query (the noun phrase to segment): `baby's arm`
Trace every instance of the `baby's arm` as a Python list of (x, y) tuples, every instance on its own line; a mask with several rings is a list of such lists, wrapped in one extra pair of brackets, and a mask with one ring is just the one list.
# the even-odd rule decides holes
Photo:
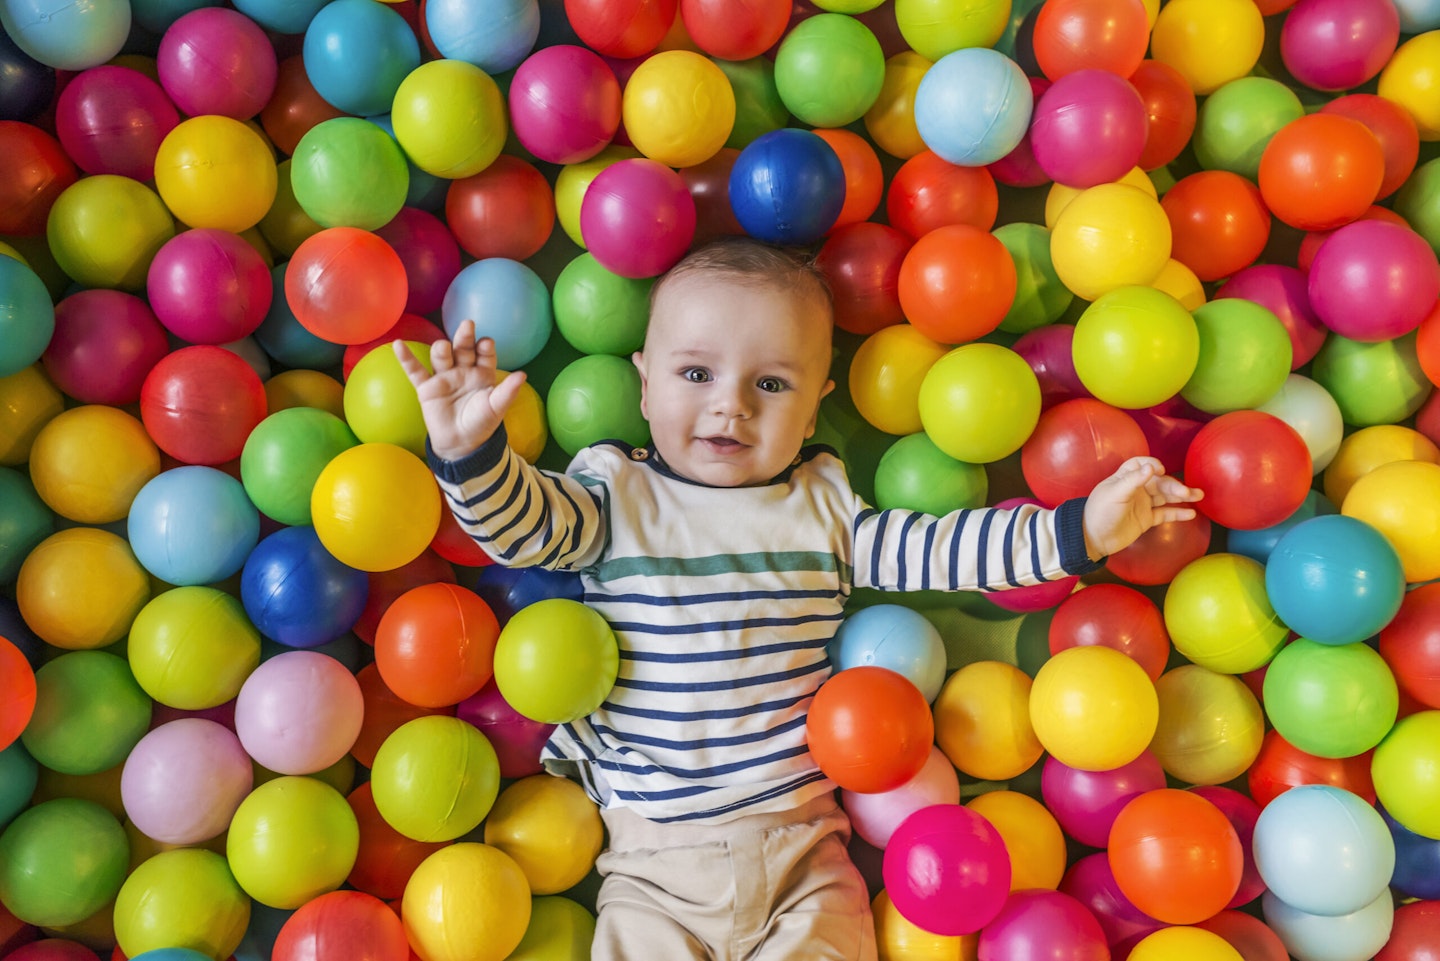
[(1194, 509), (1183, 505), (1199, 501), (1204, 493), (1165, 474), (1163, 464), (1156, 458), (1146, 456), (1129, 458), (1111, 476), (1097, 484), (1087, 499), (1083, 517), (1086, 548), (1093, 561), (1122, 550), (1151, 528), (1160, 524), (1191, 519), (1197, 514)]

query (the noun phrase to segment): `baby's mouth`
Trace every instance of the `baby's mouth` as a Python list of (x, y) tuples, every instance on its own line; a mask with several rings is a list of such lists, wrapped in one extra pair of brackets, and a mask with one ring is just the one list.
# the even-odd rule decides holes
[(701, 439), (704, 443), (714, 448), (721, 450), (735, 450), (747, 446), (735, 438), (724, 436), (712, 436)]

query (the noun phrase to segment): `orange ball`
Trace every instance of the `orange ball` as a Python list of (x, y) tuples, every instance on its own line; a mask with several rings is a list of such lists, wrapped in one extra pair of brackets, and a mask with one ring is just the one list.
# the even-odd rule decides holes
[(1102, 69), (1126, 78), (1133, 73), (1144, 57), (1150, 41), (1150, 23), (1144, 3), (1139, 0), (1048, 0), (1041, 5), (1035, 18), (1032, 45), (1037, 63), (1046, 77), (1052, 81), (1080, 69)]
[(884, 175), (878, 155), (866, 139), (846, 129), (815, 129), (814, 133), (831, 146), (839, 158), (844, 172), (845, 198), (840, 214), (831, 229), (868, 220), (878, 207), (884, 192)]
[(301, 326), (316, 336), (336, 344), (360, 344), (380, 337), (398, 321), (408, 300), (408, 282), (404, 264), (393, 248), (376, 234), (355, 227), (339, 226), (323, 229), (302, 241), (286, 266), (284, 281), (285, 300)]
[(1208, 919), (1224, 909), (1238, 890), (1244, 866), (1244, 851), (1235, 828), (1217, 805), (1200, 795), (1184, 790), (1165, 788), (1144, 792), (1127, 803), (1111, 826), (1108, 842), (1108, 859), (1118, 887), (1137, 909), (1167, 924), (1187, 925)]
[(1378, 138), (1359, 120), (1328, 113), (1314, 113), (1292, 120), (1276, 132), (1262, 153), (1258, 179), (1262, 197), (1272, 213), (1286, 223), (1303, 230), (1327, 230), (1350, 222), (1360, 217), (1378, 196), (1385, 176), (1385, 153)]
[(386, 685), (401, 699), (420, 707), (440, 707), (456, 704), (479, 691), (493, 675), (495, 645), (499, 635), (499, 622), (488, 604), (474, 592), (458, 585), (440, 582), (416, 587), (399, 596), (380, 619), (375, 638), (375, 663)]
[(897, 789), (918, 774), (928, 759), (934, 739), (934, 727), (930, 709), (919, 689), (906, 676), (879, 666), (859, 666), (836, 672), (817, 692), (808, 713), (806, 726), (809, 751), (821, 771), (842, 788), (859, 793), (878, 793)]
[(902, 310), (914, 328), (937, 343), (958, 344), (974, 341), (995, 330), (1013, 305), (1018, 283), (1014, 261), (1003, 243), (986, 230), (967, 224), (954, 224), (934, 229), (916, 241), (901, 264), (898, 289)]
[(1190, 140), (1195, 128), (1198, 113), (1196, 97), (1184, 75), (1170, 64), (1155, 60), (1144, 60), (1129, 79), (1146, 105), (1148, 124), (1147, 139), (1138, 166), (1147, 171), (1162, 167), (1176, 159)]
[(1270, 235), (1271, 217), (1259, 190), (1244, 176), (1225, 170), (1207, 170), (1185, 176), (1173, 185), (1160, 202), (1171, 224), (1173, 258), (1191, 269), (1201, 281), (1215, 281), (1229, 276), (1255, 262), (1266, 246)]

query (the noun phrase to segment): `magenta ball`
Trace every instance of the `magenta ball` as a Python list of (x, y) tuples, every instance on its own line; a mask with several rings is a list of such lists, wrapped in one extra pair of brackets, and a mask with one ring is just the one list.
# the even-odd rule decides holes
[(179, 112), (159, 83), (142, 73), (122, 66), (101, 65), (80, 72), (67, 84), (55, 103), (55, 132), (67, 155), (87, 174), (115, 174), (143, 182), (153, 179), (155, 158), (162, 141), (179, 123)]
[(1283, 64), (1299, 82), (1314, 89), (1333, 92), (1358, 87), (1379, 74), (1397, 48), (1401, 28), (1399, 12), (1392, 0), (1300, 0), (1287, 12), (1280, 34), (1280, 51)]
[(1310, 300), (1306, 273), (1297, 268), (1278, 264), (1261, 264), (1244, 268), (1236, 273), (1216, 291), (1215, 299), (1230, 297), (1246, 299), (1268, 309), (1275, 314), (1285, 328), (1292, 344), (1292, 370), (1296, 370), (1313, 359), (1325, 341), (1328, 331), (1314, 310)]
[(1138, 164), (1148, 136), (1148, 113), (1142, 97), (1126, 79), (1103, 69), (1082, 69), (1058, 78), (1036, 102), (1028, 133), (1036, 163), (1054, 182), (1081, 189), (1118, 180)]
[(169, 844), (188, 845), (210, 840), (226, 830), (234, 813), (253, 787), (253, 767), (235, 732), (214, 721), (190, 716), (158, 725), (137, 742), (124, 762), (120, 783), (121, 797), (127, 817), (144, 836)]
[(477, 728), (489, 740), (497, 755), (501, 777), (515, 779), (541, 773), (540, 752), (555, 727), (520, 715), (503, 697), (493, 679), (478, 692), (457, 705), (456, 716)]
[(896, 910), (911, 923), (930, 933), (953, 937), (978, 931), (994, 919), (1007, 899), (1011, 881), (1011, 863), (1005, 843), (993, 825), (981, 815), (961, 805), (942, 804), (923, 808), (910, 815), (896, 828), (883, 854), (882, 872), (885, 888)]
[(695, 203), (678, 172), (654, 160), (639, 158), (618, 161), (599, 173), (586, 190), (580, 209), (580, 229), (587, 248), (602, 267), (625, 278), (639, 279), (657, 276), (679, 261), (692, 243), (697, 221)]
[(1066, 870), (1058, 889), (1080, 902), (1098, 921), (1108, 943), (1113, 946), (1153, 931), (1165, 925), (1142, 912), (1124, 895), (1116, 881), (1106, 851), (1101, 851), (1081, 857)]
[(1107, 771), (1083, 771), (1064, 764), (1048, 756), (1042, 768), (1041, 789), (1044, 802), (1066, 834), (1076, 840), (1093, 847), (1107, 846), (1111, 826), (1123, 807), (1136, 796), (1166, 786), (1164, 771), (1156, 757), (1147, 750), (1126, 765)]
[(585, 47), (561, 44), (536, 50), (515, 70), (508, 94), (512, 130), (522, 146), (541, 161), (565, 165), (592, 158), (613, 140), (621, 122), (622, 97), (620, 84), (612, 68), (597, 54)]
[(408, 285), (407, 313), (424, 316), (441, 308), (446, 290), (461, 270), (461, 253), (459, 243), (444, 222), (432, 213), (413, 207), (403, 207), (392, 220), (374, 232), (388, 242), (399, 256), (405, 269)]
[(218, 345), (232, 342), (252, 334), (266, 318), (274, 293), (269, 270), (258, 252), (237, 233), (208, 228), (187, 230), (166, 241), (151, 262), (147, 277), (147, 292), (154, 315), (167, 330), (188, 343)]
[(917, 774), (903, 785), (890, 791), (874, 793), (864, 793), (842, 790), (842, 802), (856, 833), (869, 844), (883, 850), (900, 824), (910, 815), (923, 808), (939, 804), (958, 804), (960, 800), (959, 780), (955, 768), (938, 747), (932, 747), (930, 756)]
[(1430, 244), (1411, 228), (1380, 220), (1359, 220), (1339, 228), (1326, 239), (1313, 257), (1308, 276), (1308, 294), (1314, 311), (1328, 328), (1349, 339), (1367, 342), (1390, 340), (1413, 331), (1434, 308), (1440, 293), (1440, 262)]
[(1006, 902), (998, 915), (981, 931), (977, 947), (977, 961), (1110, 961), (1110, 949), (1100, 923), (1087, 907), (1074, 897), (1058, 891), (1031, 889), (1015, 892)]
[(1075, 326), (1063, 323), (1051, 323), (1028, 331), (1017, 338), (1012, 347), (1015, 353), (1025, 360), (1035, 374), (1040, 385), (1043, 408), (1048, 408), (1065, 400), (1092, 396), (1080, 380), (1073, 362), (1073, 341)]
[(83, 403), (122, 406), (138, 402), (146, 375), (171, 349), (165, 330), (143, 298), (117, 290), (93, 289), (76, 292), (62, 299), (55, 307), (55, 330), (41, 360), (52, 381), (66, 395)]
[(1241, 842), (1244, 854), (1244, 865), (1241, 881), (1236, 893), (1227, 906), (1236, 909), (1258, 898), (1265, 890), (1265, 884), (1260, 875), (1253, 856), (1252, 843), (1255, 826), (1261, 812), (1260, 805), (1248, 796), (1231, 788), (1215, 785), (1191, 787), (1191, 792), (1206, 798), (1222, 811), (1235, 829)]
[(225, 7), (205, 7), (187, 12), (174, 21), (162, 36), (155, 60), (160, 83), (175, 105), (188, 116), (213, 114), (246, 121), (260, 113), (275, 91), (278, 68), (277, 53), (263, 29), (246, 15)]
[(1183, 470), (1184, 461), (1191, 441), (1208, 420), (1214, 416), (1198, 410), (1178, 395), (1153, 407), (1129, 412), (1141, 429), (1146, 439), (1151, 454), (1162, 462), (1167, 473), (1179, 475)]
[(261, 766), (279, 774), (300, 775), (316, 773), (338, 762), (348, 753), (360, 731), (364, 707), (362, 691), (353, 674), (340, 661), (319, 652), (298, 650), (276, 654), (258, 666), (245, 681), (236, 700), (235, 715), (236, 732), (246, 752)]

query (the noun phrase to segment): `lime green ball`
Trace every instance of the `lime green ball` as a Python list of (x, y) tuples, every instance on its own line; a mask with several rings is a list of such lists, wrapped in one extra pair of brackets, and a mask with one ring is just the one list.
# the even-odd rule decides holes
[(153, 188), (121, 175), (100, 174), (81, 178), (56, 197), (46, 222), (46, 237), (51, 255), (64, 274), (82, 287), (115, 288), (135, 292), (144, 292), (151, 262), (161, 246), (175, 235), (176, 226), (170, 210)]
[(1186, 565), (1172, 580), (1164, 598), (1163, 611), (1164, 623), (1176, 650), (1193, 663), (1219, 673), (1242, 674), (1268, 664), (1284, 644), (1289, 630), (1275, 612), (1266, 592), (1264, 566), (1250, 557), (1231, 553), (1216, 553), (1203, 556)]
[(971, 464), (983, 464), (997, 461), (1019, 450), (1037, 425), (1041, 408), (1041, 393), (1037, 377), (1026, 361), (1013, 351), (998, 345), (978, 342), (957, 347), (934, 364), (922, 380), (918, 400), (923, 430), (940, 450), (952, 458)]
[(1440, 840), (1440, 805), (1436, 805), (1435, 798), (1440, 795), (1440, 711), (1428, 710), (1412, 714), (1398, 721), (1375, 750), (1371, 770), (1378, 800), (1401, 825), (1423, 837)]
[(155, 854), (136, 867), (121, 887), (115, 901), (114, 928), (120, 949), (129, 957), (164, 948), (187, 948), (218, 959), (228, 958), (239, 946), (251, 919), (251, 902), (237, 882), (223, 856), (203, 848), (179, 848)]
[(404, 207), (409, 187), (409, 165), (397, 142), (382, 127), (358, 117), (335, 117), (315, 125), (301, 137), (291, 158), (291, 185), (296, 201), (308, 216), (323, 227), (348, 226), (373, 231), (389, 222)]
[(1293, 346), (1286, 329), (1275, 314), (1263, 306), (1241, 298), (1221, 298), (1201, 305), (1191, 313), (1199, 335), (1199, 353), (1194, 372), (1180, 392), (1185, 400), (1200, 410), (1215, 414), (1258, 407), (1270, 400), (1284, 384), (1291, 371)]
[(956, 50), (975, 47), (988, 48), (996, 46), (1010, 24), (1012, 5), (1008, 0), (896, 0), (895, 13), (897, 24), (903, 38), (915, 52), (933, 62)]
[(715, 62), (730, 81), (736, 99), (736, 117), (725, 146), (741, 150), (763, 134), (785, 127), (789, 122), (790, 114), (776, 87), (775, 68), (771, 60), (763, 56), (744, 61), (729, 61), (716, 59)]
[(1354, 428), (1399, 423), (1414, 414), (1429, 396), (1433, 387), (1420, 366), (1416, 350), (1417, 330), (1400, 337), (1380, 342), (1360, 342), (1331, 333), (1314, 358), (1311, 377), (1332, 395), (1340, 408), (1344, 422)]
[(1304, 106), (1297, 95), (1286, 85), (1271, 78), (1248, 76), (1225, 83), (1204, 99), (1198, 111), (1191, 142), (1197, 158), (1204, 169), (1227, 170), (1257, 182), (1261, 156), (1272, 137), (1282, 127), (1305, 114)]
[(571, 722), (596, 710), (610, 692), (618, 672), (618, 646), (610, 626), (600, 614), (580, 602), (563, 598), (551, 598), (532, 603), (519, 610), (504, 626), (497, 641), (494, 662), (494, 676), (497, 687), (507, 703), (524, 716), (543, 723), (558, 724)]
[(921, 511), (938, 516), (959, 509), (983, 507), (988, 497), (988, 476), (983, 466), (959, 461), (944, 453), (924, 432), (898, 438), (881, 457), (875, 472), (875, 505), (882, 509), (898, 508)]
[(221, 705), (237, 696), (244, 681), (260, 662), (260, 635), (237, 598), (213, 587), (185, 585), (162, 593), (151, 599), (134, 619), (128, 640), (129, 666), (141, 688), (157, 702), (182, 710), (201, 710)]
[(504, 97), (495, 81), (478, 67), (463, 60), (439, 59), (421, 65), (409, 73), (396, 90), (390, 115), (395, 137), (408, 159), (423, 171), (439, 178), (460, 179), (485, 170), (502, 151), (508, 134)]
[(103, 908), (119, 891), (129, 865), (129, 842), (119, 820), (97, 802), (75, 798), (59, 798), (38, 804), (21, 813), (0, 835), (0, 903), (21, 922), (46, 927), (58, 927), (80, 922)]
[(782, 41), (775, 58), (775, 82), (779, 95), (789, 112), (801, 121), (814, 127), (842, 127), (862, 118), (878, 98), (884, 82), (885, 58), (879, 42), (869, 28), (852, 17), (836, 13), (822, 13), (805, 19), (791, 28)]
[(253, 899), (272, 908), (293, 909), (322, 894), (339, 888), (353, 868), (358, 851), (359, 835), (357, 818), (343, 795), (328, 783), (306, 776), (282, 776), (257, 786), (237, 808), (227, 833), (226, 855), (236, 882)]
[(1265, 671), (1263, 694), (1266, 713), (1277, 732), (1301, 751), (1322, 758), (1346, 758), (1361, 754), (1377, 746), (1394, 725), (1398, 711), (1398, 686), (1387, 664), (1375, 650), (1362, 642), (1331, 646), (1300, 637), (1278, 652)]
[[(417, 394), (388, 343), (369, 351), (355, 364), (345, 383), (343, 397), (345, 421), (362, 443), (389, 443), (404, 448), (424, 460), (427, 434)], [(428, 370), (430, 348), (428, 344), (407, 341), (407, 346)]]
[(294, 407), (278, 411), (266, 417), (248, 435), (240, 460), (241, 481), (250, 499), (265, 516), (288, 526), (305, 526), (311, 523), (311, 492), (320, 473), (333, 457), (359, 443), (359, 439), (345, 422), (330, 412), (311, 407)]
[(1016, 294), (1011, 307), (999, 325), (999, 329), (1011, 333), (1024, 333), (1058, 320), (1073, 301), (1074, 295), (1061, 281), (1055, 270), (1050, 252), (1050, 232), (1039, 223), (1015, 222), (996, 228), (992, 233), (1006, 248), (1015, 264), (1017, 279)]
[(650, 439), (649, 427), (640, 410), (641, 383), (638, 371), (630, 359), (606, 354), (596, 354), (579, 358), (562, 369), (552, 383), (546, 398), (546, 414), (551, 435), (563, 450), (572, 456), (585, 447), (604, 439), (617, 439), (634, 446), (644, 446)]
[(1394, 209), (1434, 248), (1440, 251), (1440, 158), (1434, 158), (1417, 167), (1395, 194)]
[(451, 841), (474, 830), (488, 815), (498, 794), (500, 777), (498, 756), (484, 734), (470, 723), (449, 715), (433, 715), (410, 720), (391, 733), (377, 750), (370, 777), (376, 808), (387, 823), (402, 835), (421, 842)]
[(1101, 295), (1084, 310), (1077, 323), (1071, 349), (1077, 376), (1093, 396), (1117, 408), (1142, 409), (1157, 405), (1176, 395), (1191, 378), (1199, 359), (1200, 337), (1194, 317), (1172, 296), (1149, 286), (1123, 286)]
[(555, 325), (566, 341), (584, 354), (610, 354), (626, 358), (643, 346), (648, 320), (649, 296), (655, 278), (634, 279), (622, 277), (606, 269), (589, 252), (583, 252), (568, 263), (555, 280), (552, 297)]
[(35, 671), (37, 693), (35, 710), (20, 740), (39, 764), (63, 774), (86, 775), (106, 771), (123, 762), (136, 743), (145, 735), (151, 721), (152, 701), (137, 682), (125, 660), (105, 651), (87, 650), (64, 653)]
[(518, 946), (507, 956), (506, 961), (589, 961), (596, 923), (594, 917), (585, 907), (565, 897), (556, 895), (533, 897), (530, 922)]

